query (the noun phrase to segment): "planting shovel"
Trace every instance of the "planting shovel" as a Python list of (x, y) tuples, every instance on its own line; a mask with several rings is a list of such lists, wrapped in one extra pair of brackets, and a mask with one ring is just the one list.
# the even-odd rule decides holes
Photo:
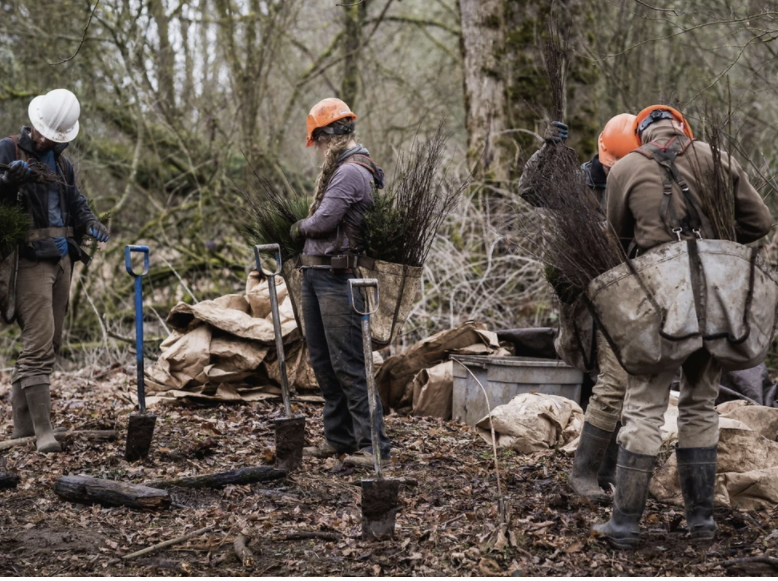
[[(376, 479), (365, 479), (361, 480), (362, 526), (363, 539), (379, 539), (393, 536), (396, 515), (399, 510), (399, 488), (401, 481), (393, 479), (385, 479), (382, 471), (380, 450), (375, 415), (379, 404), (373, 367), (372, 346), (370, 328), (370, 316), (377, 311), (379, 302), (378, 280), (374, 279), (349, 279), (349, 302), (355, 312), (361, 316), (361, 323), (370, 415), (371, 437), (376, 475)], [(355, 288), (374, 288), (375, 307), (371, 312), (368, 301), (365, 301), (365, 311), (360, 311), (354, 299)]]
[[(305, 439), (305, 417), (301, 415), (296, 416), (292, 415), (280, 317), (276, 288), (275, 277), (281, 273), (282, 263), (279, 244), (255, 245), (254, 252), (257, 271), (261, 272), (267, 277), (273, 322), (281, 385), (284, 408), (286, 417), (275, 420), (275, 438), (276, 444), (275, 465), (279, 470), (291, 471), (300, 467), (302, 463), (302, 455)], [(276, 264), (276, 271), (265, 271), (262, 267), (260, 259), (260, 253), (273, 253)]]
[[(137, 246), (127, 245), (125, 249), (125, 265), (127, 272), (135, 278), (135, 310), (136, 344), (137, 388), (139, 412), (130, 415), (126, 442), (125, 459), (129, 461), (134, 461), (147, 457), (150, 448), (156, 421), (156, 415), (146, 414), (143, 342), (143, 315), (142, 278), (149, 273), (149, 248), (145, 246)], [(139, 274), (133, 271), (131, 257), (133, 252), (143, 253), (143, 271)]]

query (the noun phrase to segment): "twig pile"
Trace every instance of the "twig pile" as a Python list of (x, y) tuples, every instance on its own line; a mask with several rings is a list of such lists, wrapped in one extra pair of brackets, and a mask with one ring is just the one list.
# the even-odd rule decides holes
[(375, 191), (375, 205), (366, 213), (365, 247), (367, 255), (376, 259), (412, 266), (422, 266), (426, 260), (437, 232), (455, 206), (469, 182), (465, 181), (456, 186), (450, 182), (445, 171), (441, 171), (442, 158), (448, 138), (441, 123), (433, 137), (425, 144), (415, 143), (409, 156), (399, 159), (397, 172), (387, 192)]

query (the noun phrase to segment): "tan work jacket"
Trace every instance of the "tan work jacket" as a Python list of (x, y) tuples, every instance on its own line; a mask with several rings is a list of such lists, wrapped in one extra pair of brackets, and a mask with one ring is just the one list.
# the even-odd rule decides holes
[[(677, 240), (676, 236), (668, 231), (662, 218), (660, 206), (663, 196), (663, 181), (666, 174), (657, 162), (637, 152), (632, 152), (616, 163), (608, 175), (606, 193), (607, 218), (626, 249), (634, 239), (638, 248), (644, 251), (661, 244)], [(744, 243), (752, 242), (766, 235), (770, 229), (772, 222), (771, 214), (761, 197), (750, 183), (747, 175), (735, 159), (722, 152), (722, 163), (725, 170), (729, 167), (734, 188), (737, 242)], [(675, 161), (678, 171), (689, 186), (691, 194), (700, 206), (698, 175), (702, 177), (704, 183), (713, 168), (713, 154), (708, 143), (694, 141)], [(661, 121), (647, 128), (643, 136), (644, 143), (655, 142), (663, 145), (679, 133), (670, 121)], [(679, 186), (673, 182), (673, 203), (678, 217), (686, 216), (688, 212)]]

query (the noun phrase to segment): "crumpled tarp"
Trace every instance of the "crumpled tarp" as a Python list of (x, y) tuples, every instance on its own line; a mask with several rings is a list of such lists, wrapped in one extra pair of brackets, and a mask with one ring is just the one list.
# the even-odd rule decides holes
[[(778, 441), (778, 409), (765, 406), (759, 406), (743, 401), (731, 401), (717, 406), (720, 417), (720, 439), (718, 447), (717, 477), (714, 500), (716, 506), (725, 506), (747, 510), (756, 510), (772, 508), (778, 504)], [(650, 493), (661, 502), (681, 506), (683, 502), (679, 486), (676, 456), (674, 452), (655, 474), (650, 484)], [(670, 434), (668, 442), (675, 436)]]
[(499, 354), (501, 348), (496, 333), (486, 331), (483, 325), (473, 322), (468, 322), (455, 328), (440, 332), (413, 345), (401, 353), (386, 359), (376, 377), (377, 386), (384, 407), (388, 409), (410, 408), (413, 404), (413, 386), (416, 375), (424, 369), (429, 369), (447, 360), (451, 354), (487, 355)]
[[(278, 397), (280, 380), (267, 281), (255, 271), (248, 276), (245, 294), (233, 294), (191, 305), (181, 302), (170, 312), (167, 322), (174, 332), (161, 344), (161, 357), (147, 373), (149, 394), (159, 399), (187, 399), (213, 401), (253, 401)], [(314, 374), (308, 363), (307, 351), (296, 324), (284, 280), (279, 277), (276, 281), (282, 332), (285, 348), (287, 371), (290, 387), (299, 390), (317, 390)]]
[(491, 426), (494, 430), (498, 446), (511, 448), (521, 453), (528, 453), (562, 447), (578, 437), (583, 426), (583, 411), (577, 403), (561, 396), (536, 393), (524, 393), (515, 397), (508, 403), (495, 408), (476, 425), (477, 430), (487, 443), (492, 443)]

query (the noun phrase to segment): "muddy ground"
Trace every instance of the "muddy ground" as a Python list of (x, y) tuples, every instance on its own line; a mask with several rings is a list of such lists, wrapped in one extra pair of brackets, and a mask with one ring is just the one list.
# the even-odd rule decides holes
[[(280, 401), (268, 401), (245, 405), (195, 406), (167, 405), (154, 408), (159, 417), (151, 456), (146, 462), (130, 464), (123, 459), (131, 369), (89, 370), (55, 377), (54, 425), (74, 429), (118, 429), (119, 440), (102, 444), (78, 438), (66, 444), (63, 454), (48, 457), (37, 454), (31, 445), (4, 452), (8, 467), (22, 476), (18, 489), (0, 491), (0, 575), (273, 575), (372, 575), (656, 576), (774, 574), (770, 558), (776, 556), (778, 509), (764, 513), (717, 509), (720, 534), (716, 542), (692, 546), (685, 537), (685, 522), (679, 509), (649, 502), (644, 521), (646, 544), (637, 553), (617, 552), (588, 534), (592, 524), (606, 518), (610, 510), (586, 504), (569, 494), (566, 479), (572, 459), (554, 451), (525, 455), (501, 451), (500, 466), (507, 523), (499, 526), (498, 496), (492, 451), (470, 427), (422, 418), (387, 417), (388, 433), (396, 445), (388, 475), (416, 481), (401, 489), (402, 509), (397, 519), (396, 540), (370, 543), (360, 539), (360, 479), (371, 475), (367, 470), (346, 468), (335, 460), (306, 460), (303, 470), (278, 481), (249, 486), (231, 486), (215, 491), (175, 490), (173, 508), (158, 513), (72, 504), (59, 499), (50, 488), (59, 476), (80, 474), (136, 482), (268, 464), (273, 458), (273, 421), (281, 411)], [(213, 524), (211, 532), (165, 550), (118, 564), (118, 557)], [(307, 416), (307, 441), (315, 443), (321, 439), (321, 406), (301, 403), (295, 407)], [(239, 533), (247, 536), (256, 561), (246, 568), (235, 555), (232, 542)], [(3, 400), (0, 439), (11, 435), (8, 382), (4, 377), (0, 391)], [(310, 539), (291, 538), (297, 533), (314, 533)]]

